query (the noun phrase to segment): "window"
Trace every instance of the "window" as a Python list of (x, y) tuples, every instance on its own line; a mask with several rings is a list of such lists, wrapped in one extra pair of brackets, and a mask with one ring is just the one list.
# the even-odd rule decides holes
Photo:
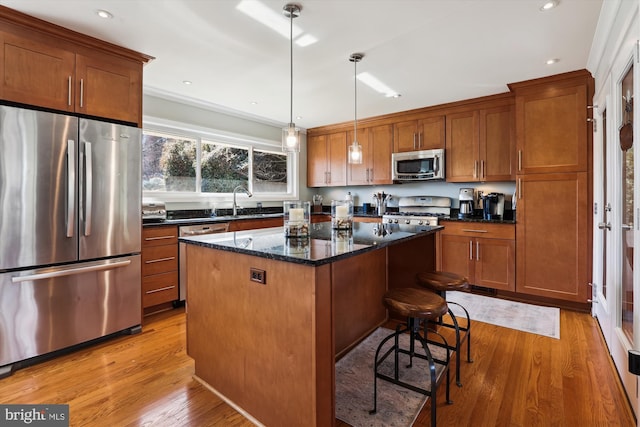
[(152, 193), (176, 194), (181, 195), (196, 194), (200, 196), (232, 193), (235, 187), (241, 184), (257, 195), (272, 196), (280, 199), (294, 197), (292, 181), (292, 157), (267, 144), (222, 137), (217, 140), (209, 135), (195, 137), (187, 135), (181, 135), (144, 130), (142, 144), (143, 191), (148, 195)]

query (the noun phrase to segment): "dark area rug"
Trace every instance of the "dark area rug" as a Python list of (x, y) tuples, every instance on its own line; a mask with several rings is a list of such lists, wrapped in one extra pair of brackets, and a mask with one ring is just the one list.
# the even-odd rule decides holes
[[(404, 427), (412, 425), (426, 401), (426, 396), (383, 380), (378, 379), (378, 400), (377, 413), (371, 416), (369, 412), (373, 407), (373, 366), (376, 348), (383, 339), (393, 331), (385, 328), (379, 328), (336, 363), (336, 417), (341, 420), (355, 427)], [(429, 390), (428, 362), (414, 357), (412, 369), (404, 368), (408, 363), (408, 356), (400, 354), (400, 379), (404, 381)], [(380, 369), (384, 374), (393, 375), (393, 356), (390, 355)], [(434, 346), (429, 346), (433, 356), (444, 359), (445, 350)], [(409, 348), (409, 337), (405, 333), (400, 339), (401, 347)], [(442, 375), (444, 368), (436, 364), (438, 378)], [(393, 345), (393, 340), (389, 340), (381, 353)], [(419, 350), (424, 354), (421, 346)]]

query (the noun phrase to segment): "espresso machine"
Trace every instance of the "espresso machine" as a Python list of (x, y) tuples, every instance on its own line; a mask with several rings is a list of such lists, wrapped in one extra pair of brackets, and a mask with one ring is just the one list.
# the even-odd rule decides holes
[(459, 193), (459, 209), (458, 218), (462, 219), (472, 217), (474, 213), (474, 188), (460, 188)]
[(500, 220), (503, 218), (504, 210), (504, 193), (489, 193), (484, 195), (483, 196), (483, 218), (486, 220)]

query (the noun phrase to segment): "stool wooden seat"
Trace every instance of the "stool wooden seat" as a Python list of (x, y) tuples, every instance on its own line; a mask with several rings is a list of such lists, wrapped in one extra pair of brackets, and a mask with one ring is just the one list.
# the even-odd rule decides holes
[[(417, 288), (397, 288), (387, 291), (383, 297), (383, 303), (386, 308), (408, 319), (406, 324), (399, 324), (395, 331), (383, 339), (376, 350), (374, 362), (374, 406), (370, 413), (375, 413), (377, 409), (377, 380), (382, 379), (419, 393), (432, 397), (431, 408), (431, 425), (436, 426), (436, 404), (435, 399), (437, 387), (445, 376), (443, 374), (438, 381), (436, 373), (436, 364), (443, 366), (446, 372), (446, 402), (451, 404), (449, 387), (450, 379), (449, 367), (451, 346), (448, 345), (445, 338), (435, 330), (428, 331), (428, 322), (435, 322), (449, 311), (446, 300), (435, 293)], [(430, 390), (399, 380), (399, 353), (409, 355), (409, 363), (406, 367), (407, 369), (412, 367), (414, 357), (427, 361), (429, 366)], [(383, 374), (377, 370), (387, 357), (394, 354), (394, 369), (393, 376)], [(427, 344), (434, 344), (446, 350), (446, 356), (442, 359), (434, 358)], [(399, 342), (399, 336), (409, 332), (409, 349), (401, 348)], [(395, 344), (381, 356), (382, 347), (393, 338)], [(415, 351), (415, 341), (421, 344), (425, 354)], [(420, 333), (420, 323), (424, 322), (424, 337)]]
[(396, 288), (386, 292), (383, 298), (383, 302), (386, 308), (393, 311), (407, 318), (420, 318), (429, 320), (433, 320), (437, 319), (448, 312), (447, 302), (442, 298), (433, 298), (432, 294), (428, 293), (416, 288)]
[(423, 287), (431, 289), (444, 297), (443, 292), (446, 296), (446, 291), (459, 290), (463, 290), (468, 289), (469, 285), (468, 281), (466, 277), (449, 272), (434, 271), (432, 272), (424, 272), (418, 273), (417, 278), (419, 284)]
[[(456, 290), (464, 290), (468, 289), (469, 285), (467, 278), (463, 276), (450, 272), (438, 271), (419, 272), (416, 276), (417, 284), (423, 288), (431, 290), (446, 300), (446, 292)], [(454, 304), (462, 308), (465, 314), (466, 320), (466, 326), (460, 326), (457, 318), (449, 308), (448, 312), (453, 323), (444, 323), (441, 318), (438, 325), (455, 329), (456, 343), (451, 349), (456, 351), (456, 382), (458, 386), (462, 386), (460, 374), (460, 349), (463, 342), (467, 340), (467, 360), (470, 364), (473, 361), (470, 356), (470, 352), (471, 338), (470, 334), (471, 322), (468, 312), (465, 307), (457, 303), (451, 302), (447, 304)]]

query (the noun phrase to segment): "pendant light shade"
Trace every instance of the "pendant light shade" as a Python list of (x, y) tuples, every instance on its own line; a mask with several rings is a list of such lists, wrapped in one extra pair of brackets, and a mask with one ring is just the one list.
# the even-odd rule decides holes
[(349, 61), (354, 62), (354, 139), (352, 143), (349, 147), (348, 154), (348, 164), (362, 164), (363, 158), (362, 146), (358, 143), (357, 138), (357, 67), (357, 63), (361, 61), (365, 54), (359, 53), (355, 53), (350, 56)]
[(290, 18), (290, 120), (287, 127), (283, 128), (282, 143), (282, 152), (299, 152), (300, 148), (300, 141), (299, 128), (297, 128), (293, 122), (293, 19), (299, 16), (301, 8), (301, 5), (290, 3), (284, 6), (283, 11), (284, 15)]

